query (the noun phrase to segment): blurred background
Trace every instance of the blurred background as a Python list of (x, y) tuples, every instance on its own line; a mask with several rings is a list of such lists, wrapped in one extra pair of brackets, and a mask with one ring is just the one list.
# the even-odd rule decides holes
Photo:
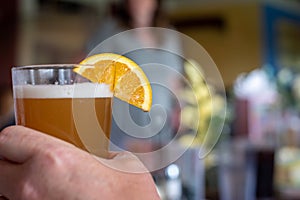
[[(215, 148), (205, 159), (198, 159), (197, 154), (201, 141), (189, 149), (187, 153), (175, 164), (167, 167), (153, 176), (163, 199), (300, 199), (300, 52), (300, 0), (162, 0), (161, 5), (172, 27), (191, 37), (204, 47), (215, 62), (225, 84), (227, 105), (223, 104), (226, 111), (226, 120), (222, 134)], [(114, 10), (111, 4), (119, 1), (101, 0), (11, 0), (2, 2), (0, 9), (0, 23), (1, 27), (0, 38), (0, 124), (1, 128), (14, 123), (13, 114), (13, 103), (11, 91), (11, 67), (21, 65), (55, 63), (73, 63), (78, 62), (87, 56), (88, 45), (108, 14)], [(187, 138), (183, 138), (180, 143), (185, 146)], [(187, 116), (193, 115), (188, 112)]]

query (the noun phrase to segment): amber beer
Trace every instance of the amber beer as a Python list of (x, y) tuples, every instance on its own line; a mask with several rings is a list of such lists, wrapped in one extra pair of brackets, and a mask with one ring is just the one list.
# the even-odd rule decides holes
[(17, 124), (32, 128), (56, 137), (71, 143), (81, 148), (98, 156), (104, 157), (107, 155), (110, 135), (112, 108), (112, 94), (107, 85), (101, 86), (91, 83), (77, 83), (79, 84), (63, 85), (50, 84), (48, 85), (39, 84), (35, 85), (30, 84), (18, 85), (14, 85), (15, 115)]

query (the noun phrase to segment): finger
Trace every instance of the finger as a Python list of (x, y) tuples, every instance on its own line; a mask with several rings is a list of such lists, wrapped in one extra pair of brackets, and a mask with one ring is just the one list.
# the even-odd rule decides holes
[(148, 173), (149, 171), (141, 161), (133, 154), (129, 152), (111, 152), (111, 159), (107, 159), (98, 157), (95, 156), (95, 158), (103, 164), (112, 169), (123, 172), (128, 173)]
[(8, 199), (4, 197), (9, 197), (16, 191), (15, 186), (16, 188), (17, 178), (20, 171), (20, 166), (11, 163), (6, 161), (0, 160), (0, 200), (3, 199)]
[[(24, 127), (18, 126), (11, 126), (1, 131), (0, 136), (0, 156), (1, 156), (10, 161), (15, 162), (22, 163), (30, 157), (32, 153), (32, 149), (34, 149), (37, 142), (38, 141), (35, 140), (39, 138), (32, 138), (32, 135), (30, 131)], [(35, 141), (34, 143), (32, 142)]]
[(22, 163), (31, 157), (36, 153), (43, 150), (51, 145), (60, 144), (64, 144), (66, 143), (55, 138), (37, 131), (21, 126), (12, 126), (4, 129), (0, 134), (0, 155), (6, 159), (13, 162)]

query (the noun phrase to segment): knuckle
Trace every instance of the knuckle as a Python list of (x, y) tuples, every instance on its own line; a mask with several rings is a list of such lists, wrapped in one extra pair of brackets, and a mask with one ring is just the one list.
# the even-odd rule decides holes
[(35, 185), (30, 181), (31, 180), (26, 178), (19, 182), (19, 193), (18, 191), (19, 196), (15, 198), (17, 199), (24, 200), (29, 200), (27, 199), (34, 200), (39, 200), (38, 195), (39, 197), (37, 187), (33, 186)]
[(72, 157), (71, 153), (72, 154), (68, 148), (57, 146), (51, 146), (47, 148), (46, 149), (43, 154), (41, 159), (46, 167), (50, 167), (49, 166), (57, 168), (66, 167), (64, 166), (70, 165), (71, 157)]

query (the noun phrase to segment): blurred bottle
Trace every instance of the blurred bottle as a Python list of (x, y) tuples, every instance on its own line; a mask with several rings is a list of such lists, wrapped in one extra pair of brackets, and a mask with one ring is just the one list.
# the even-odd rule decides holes
[(175, 164), (170, 164), (165, 170), (165, 175), (166, 179), (165, 184), (165, 195), (167, 200), (181, 200), (182, 194), (182, 184), (181, 180), (180, 171), (179, 167)]

